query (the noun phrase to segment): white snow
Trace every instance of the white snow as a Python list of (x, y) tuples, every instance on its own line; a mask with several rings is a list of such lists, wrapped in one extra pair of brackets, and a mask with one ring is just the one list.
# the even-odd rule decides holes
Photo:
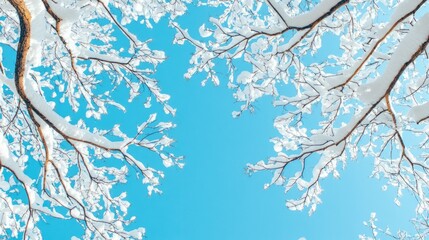
[(373, 104), (381, 100), (387, 92), (390, 86), (394, 84), (397, 76), (404, 69), (401, 69), (406, 63), (412, 59), (415, 53), (421, 45), (428, 41), (429, 33), (429, 28), (426, 26), (429, 21), (429, 13), (426, 13), (411, 29), (410, 31), (398, 45), (391, 58), (383, 74), (374, 81), (361, 87), (359, 91), (361, 100), (366, 103)]
[(329, 78), (328, 84), (328, 88), (335, 87), (340, 85), (344, 83), (363, 67), (370, 57), (376, 57), (378, 56), (387, 59), (391, 59), (395, 57), (393, 56), (391, 57), (380, 54), (375, 51), (378, 47), (383, 41), (388, 34), (390, 32), (397, 28), (399, 28), (401, 24), (396, 24), (399, 20), (413, 11), (423, 0), (417, 1), (404, 1), (399, 4), (396, 8), (389, 21), (381, 30), (377, 31), (375, 38), (366, 49), (364, 55), (358, 60), (354, 63), (352, 67), (342, 72), (342, 74), (334, 77)]
[(303, 14), (296, 16), (292, 17), (288, 14), (286, 12), (281, 3), (274, 0), (270, 0), (269, 2), (275, 10), (275, 11), (279, 13), (280, 17), (286, 21), (287, 28), (288, 27), (301, 28), (306, 26), (314, 22), (321, 17), (327, 12), (340, 2), (339, 0), (325, 0), (320, 3), (311, 10)]
[(411, 108), (408, 114), (408, 118), (409, 117), (418, 123), (425, 119), (429, 118), (429, 102), (427, 102), (425, 103), (420, 105), (414, 106)]

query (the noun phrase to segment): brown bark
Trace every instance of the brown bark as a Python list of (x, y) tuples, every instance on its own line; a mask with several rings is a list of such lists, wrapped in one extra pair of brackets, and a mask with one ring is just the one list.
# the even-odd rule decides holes
[(11, 5), (16, 9), (19, 18), (20, 24), (20, 37), (17, 51), (15, 67), (15, 83), (18, 93), (22, 98), (27, 105), (29, 104), (29, 101), (25, 94), (24, 87), (25, 70), (27, 57), (28, 52), (30, 47), (31, 25), (31, 16), (30, 12), (26, 6), (24, 0), (8, 0)]
[[(20, 24), (20, 37), (18, 45), (17, 52), (15, 67), (15, 84), (18, 93), (20, 97), (26, 105), (29, 112), (34, 112), (38, 116), (47, 124), (68, 141), (73, 140), (89, 144), (107, 150), (120, 150), (118, 149), (107, 149), (104, 147), (97, 144), (98, 143), (89, 142), (83, 139), (79, 139), (69, 136), (63, 132), (35, 107), (27, 96), (25, 90), (25, 80), (26, 64), (28, 52), (30, 47), (31, 31), (31, 14), (29, 10), (25, 4), (24, 0), (8, 0), (10, 4), (14, 7), (17, 12), (19, 18)], [(35, 123), (38, 128), (40, 134), (40, 130), (38, 122), (32, 117), (33, 122)], [(43, 138), (43, 132), (39, 135)]]

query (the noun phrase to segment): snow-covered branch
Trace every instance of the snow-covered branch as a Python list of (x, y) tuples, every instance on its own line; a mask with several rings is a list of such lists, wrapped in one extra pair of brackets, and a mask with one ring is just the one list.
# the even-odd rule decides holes
[[(0, 167), (0, 235), (12, 237), (21, 236), (25, 239), (41, 239), (42, 235), (36, 223), (46, 216), (64, 219), (75, 219), (86, 229), (84, 238), (123, 239), (141, 239), (145, 232), (144, 228), (131, 229), (127, 227), (135, 218), (126, 216), (129, 203), (126, 199), (126, 192), (119, 195), (111, 193), (119, 183), (125, 183), (131, 167), (147, 186), (149, 194), (160, 191), (157, 187), (160, 178), (164, 176), (163, 172), (146, 166), (141, 158), (132, 154), (139, 148), (155, 153), (166, 167), (175, 165), (182, 167), (182, 158), (166, 151), (173, 141), (164, 133), (175, 126), (172, 122), (157, 122), (157, 114), (149, 114), (146, 120), (133, 131), (121, 130), (119, 124), (105, 131), (91, 126), (114, 108), (124, 112), (131, 101), (145, 89), (148, 93), (144, 106), (150, 109), (152, 98), (156, 100), (165, 113), (174, 115), (175, 109), (168, 104), (169, 96), (163, 93), (151, 75), (165, 58), (164, 52), (150, 49), (149, 41), (143, 41), (128, 29), (130, 25), (142, 21), (149, 27), (163, 16), (169, 16), (171, 20), (184, 13), (186, 1), (139, 1), (133, 2), (118, 0), (53, 1), (49, 0), (0, 0)], [(116, 91), (129, 88), (129, 99), (118, 98)], [(75, 116), (62, 116), (56, 106), (76, 112)], [(10, 196), (15, 192), (22, 192), (22, 198)], [(16, 56), (4, 54), (6, 50), (15, 52)], [(107, 164), (103, 164), (97, 159), (106, 159)], [(39, 172), (32, 166), (39, 166)]]
[(429, 135), (425, 123), (429, 119), (428, 104), (428, 54), (429, 30), (426, 25), (429, 20), (427, 0), (375, 1), (352, 0), (348, 1), (334, 0), (309, 1), (293, 0), (267, 0), (263, 1), (207, 1), (205, 5), (218, 6), (221, 2), (224, 7), (223, 13), (200, 27), (200, 36), (191, 36), (183, 25), (177, 26), (176, 43), (187, 42), (196, 46), (187, 77), (201, 72), (218, 84), (217, 65), (223, 61), (229, 69), (229, 87), (235, 90), (234, 97), (243, 105), (233, 115), (238, 116), (245, 110), (253, 111), (253, 106), (258, 99), (264, 96), (272, 96), (274, 105), (285, 109), (285, 114), (277, 117), (274, 122), (280, 136), (272, 139), (277, 156), (248, 166), (249, 173), (269, 170), (274, 174), (272, 180), (265, 186), (282, 185), (288, 191), (301, 191), (301, 196), (287, 201), (286, 206), (297, 211), (309, 206), (311, 214), (321, 202), (320, 197), (322, 190), (321, 180), (331, 175), (338, 179), (340, 175), (340, 168), (345, 166), (348, 160), (366, 156), (374, 159), (373, 177), (383, 177), (392, 185), (398, 188), (398, 196), (405, 189), (411, 190), (419, 201), (417, 208), (419, 215), (428, 212), (429, 179), (428, 150)]

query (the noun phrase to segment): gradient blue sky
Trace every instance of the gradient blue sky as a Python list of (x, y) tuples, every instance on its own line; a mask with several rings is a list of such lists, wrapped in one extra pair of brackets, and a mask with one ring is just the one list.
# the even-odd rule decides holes
[[(275, 154), (269, 139), (278, 135), (273, 126), (273, 120), (282, 110), (273, 108), (269, 97), (257, 103), (255, 113), (246, 113), (237, 119), (232, 119), (231, 112), (239, 108), (239, 104), (234, 103), (231, 90), (226, 87), (227, 79), (221, 79), (221, 87), (214, 87), (211, 83), (202, 88), (198, 76), (188, 81), (183, 79), (193, 49), (187, 45), (183, 46), (171, 45), (175, 31), (167, 27), (167, 20), (155, 25), (155, 30), (141, 29), (135, 25), (135, 29), (142, 32), (143, 37), (149, 37), (154, 39), (151, 46), (156, 49), (163, 49), (169, 57), (167, 61), (159, 67), (156, 76), (164, 92), (172, 96), (170, 104), (179, 110), (173, 120), (178, 125), (169, 135), (176, 140), (173, 151), (186, 157), (184, 169), (172, 168), (165, 170), (166, 176), (160, 187), (165, 193), (148, 197), (146, 189), (138, 180), (133, 179), (124, 187), (131, 203), (130, 215), (137, 215), (137, 220), (134, 226), (144, 226), (147, 231), (147, 240), (287, 240), (303, 237), (307, 239), (356, 239), (359, 233), (369, 233), (362, 222), (368, 219), (371, 212), (376, 211), (381, 226), (389, 226), (395, 232), (398, 228), (412, 229), (409, 220), (415, 214), (412, 198), (404, 196), (401, 207), (397, 207), (393, 200), (395, 195), (394, 188), (382, 193), (381, 188), (384, 182), (369, 178), (373, 159), (360, 159), (350, 162), (339, 180), (328, 179), (323, 181), (322, 203), (314, 215), (309, 217), (307, 211), (299, 212), (292, 212), (285, 207), (285, 198), (295, 196), (283, 194), (283, 187), (275, 187), (263, 191), (263, 184), (270, 181), (270, 173), (260, 173), (249, 177), (245, 172), (246, 163), (252, 163), (265, 159)], [(46, 239), (67, 239), (74, 235), (78, 236), (82, 233), (75, 223), (48, 219), (48, 223), (42, 223), (42, 230)], [(181, 23), (197, 30), (196, 20), (202, 23), (216, 13), (209, 9), (191, 9), (188, 14), (180, 19)], [(143, 97), (137, 99), (127, 115), (127, 124), (134, 127), (150, 113), (142, 107)], [(159, 161), (153, 155), (142, 153), (141, 157), (147, 165), (159, 167)], [(120, 112), (110, 116), (109, 121), (124, 121)], [(169, 119), (165, 115), (159, 117)]]

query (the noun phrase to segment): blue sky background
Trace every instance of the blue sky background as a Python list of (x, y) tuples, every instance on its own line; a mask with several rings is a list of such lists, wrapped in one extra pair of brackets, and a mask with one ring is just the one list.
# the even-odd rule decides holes
[[(167, 20), (155, 25), (155, 30), (149, 30), (135, 26), (142, 34), (142, 39), (149, 37), (154, 39), (151, 45), (154, 49), (163, 49), (169, 57), (167, 61), (158, 67), (158, 72), (155, 77), (159, 79), (163, 92), (171, 95), (170, 104), (179, 110), (173, 120), (178, 126), (168, 134), (177, 141), (171, 150), (175, 153), (184, 155), (186, 164), (183, 170), (176, 168), (165, 169), (166, 176), (160, 187), (164, 193), (149, 197), (145, 187), (131, 175), (130, 182), (123, 187), (128, 193), (129, 200), (132, 204), (129, 214), (138, 216), (134, 226), (144, 226), (147, 231), (146, 240), (277, 240), (297, 239), (302, 236), (308, 239), (357, 239), (358, 234), (370, 232), (361, 222), (368, 220), (371, 212), (376, 211), (382, 227), (389, 226), (395, 232), (398, 228), (412, 229), (409, 220), (414, 214), (414, 202), (408, 195), (402, 198), (402, 207), (397, 207), (394, 203), (395, 190), (391, 188), (385, 192), (381, 191), (382, 181), (369, 178), (373, 160), (361, 158), (350, 162), (339, 180), (328, 179), (323, 181), (322, 203), (310, 218), (307, 212), (292, 212), (285, 207), (285, 200), (295, 196), (283, 194), (283, 187), (274, 187), (263, 191), (263, 184), (270, 181), (271, 177), (270, 173), (260, 173), (250, 176), (245, 173), (246, 164), (266, 159), (275, 154), (269, 139), (278, 135), (273, 126), (273, 120), (282, 110), (272, 108), (271, 99), (266, 98), (256, 104), (256, 111), (252, 113), (247, 112), (237, 119), (232, 119), (231, 112), (239, 108), (239, 104), (234, 103), (231, 90), (226, 87), (227, 79), (221, 79), (221, 87), (215, 87), (211, 84), (201, 88), (201, 79), (184, 80), (183, 76), (188, 66), (188, 62), (193, 50), (190, 46), (171, 45), (175, 33), (173, 29), (167, 27)], [(135, 129), (138, 123), (144, 121), (151, 112), (143, 108), (144, 96), (136, 99), (130, 107), (125, 119), (123, 113), (113, 110), (105, 126), (115, 122), (126, 122), (126, 126)], [(45, 239), (67, 239), (74, 235), (79, 236), (82, 232), (76, 223), (47, 218), (48, 222), (41, 224)], [(191, 8), (188, 14), (179, 21), (197, 32), (196, 18), (201, 23), (216, 13), (211, 10), (202, 8), (197, 11)], [(148, 165), (162, 168), (159, 159), (143, 151), (140, 158)], [(160, 119), (171, 119), (161, 114)]]

